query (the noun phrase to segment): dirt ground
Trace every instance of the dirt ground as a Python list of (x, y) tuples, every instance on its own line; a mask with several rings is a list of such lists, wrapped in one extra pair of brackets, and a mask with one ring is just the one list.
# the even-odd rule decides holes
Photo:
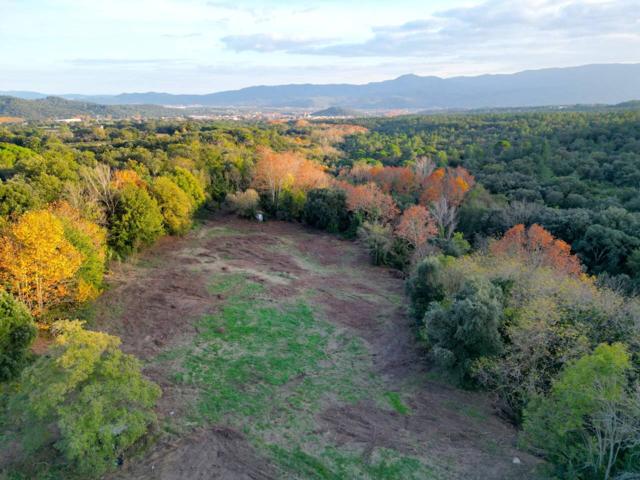
[[(538, 460), (516, 449), (516, 431), (496, 416), (486, 395), (460, 390), (434, 377), (415, 338), (403, 295), (403, 280), (391, 271), (370, 265), (366, 254), (358, 244), (293, 224), (281, 222), (255, 223), (228, 217), (210, 219), (184, 238), (165, 238), (134, 261), (117, 266), (109, 278), (110, 288), (96, 304), (94, 327), (121, 336), (124, 350), (136, 355), (146, 363), (145, 373), (164, 389), (158, 408), (159, 422), (187, 415), (188, 406), (198, 393), (175, 383), (169, 370), (152, 359), (196, 336), (198, 320), (204, 315), (216, 315), (226, 296), (208, 290), (211, 275), (238, 271), (265, 287), (267, 294), (281, 299), (305, 293), (322, 318), (362, 339), (370, 355), (375, 374), (381, 377), (385, 390), (403, 392), (404, 403), (411, 413), (404, 414), (366, 399), (355, 404), (328, 401), (316, 417), (316, 433), (341, 448), (363, 452), (363, 456), (380, 447), (437, 463), (442, 478), (479, 479), (532, 478)], [(283, 479), (282, 471), (238, 429), (226, 424), (192, 425), (183, 421), (181, 430), (169, 434), (159, 429), (156, 442), (138, 457), (129, 460), (110, 478), (129, 479)]]

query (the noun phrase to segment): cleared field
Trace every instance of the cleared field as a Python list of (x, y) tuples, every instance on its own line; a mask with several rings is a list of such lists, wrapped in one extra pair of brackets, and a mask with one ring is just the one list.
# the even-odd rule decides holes
[(145, 373), (161, 385), (164, 393), (160, 403), (156, 442), (125, 462), (112, 478), (127, 479), (277, 479), (448, 479), (533, 478), (537, 460), (517, 450), (515, 430), (494, 415), (486, 396), (453, 388), (430, 373), (412, 334), (411, 319), (406, 315), (402, 280), (383, 268), (372, 267), (358, 245), (292, 224), (276, 222), (260, 224), (221, 217), (205, 223), (184, 238), (166, 238), (131, 264), (124, 264), (114, 270), (109, 291), (95, 304), (92, 314), (94, 326), (122, 336), (124, 349), (145, 360)]

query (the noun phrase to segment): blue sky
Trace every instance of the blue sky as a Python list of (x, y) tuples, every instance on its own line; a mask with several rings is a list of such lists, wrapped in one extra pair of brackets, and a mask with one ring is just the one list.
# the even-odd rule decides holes
[(406, 73), (446, 76), (515, 72), (526, 69), (599, 63), (640, 62), (640, 0), (421, 0), (301, 1), (197, 0), (0, 0), (0, 90), (32, 90), (50, 93), (114, 93), (138, 91), (165, 91), (175, 93), (205, 93), (259, 84), (348, 82), (363, 83), (396, 77)]

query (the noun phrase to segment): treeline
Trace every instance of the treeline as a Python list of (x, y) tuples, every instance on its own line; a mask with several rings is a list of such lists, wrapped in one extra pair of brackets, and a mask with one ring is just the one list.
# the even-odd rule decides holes
[(461, 211), (459, 228), (470, 241), (502, 234), (516, 223), (541, 224), (556, 236), (570, 243), (590, 272), (618, 277), (617, 281), (631, 289), (637, 288), (640, 271), (640, 113), (635, 110), (615, 113), (546, 113), (507, 115), (449, 115), (405, 117), (394, 119), (370, 119), (360, 121), (372, 131), (348, 137), (341, 147), (346, 154), (342, 161), (345, 166), (361, 162), (391, 166), (407, 166), (423, 156), (442, 166), (462, 166), (470, 171), (491, 195), (478, 190)]

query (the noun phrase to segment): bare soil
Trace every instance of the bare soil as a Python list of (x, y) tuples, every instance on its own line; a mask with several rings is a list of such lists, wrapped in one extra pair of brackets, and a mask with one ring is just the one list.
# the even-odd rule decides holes
[[(460, 390), (442, 381), (433, 379), (416, 338), (403, 295), (403, 282), (395, 272), (370, 265), (367, 255), (358, 244), (293, 224), (281, 222), (255, 223), (228, 217), (210, 219), (183, 238), (165, 238), (134, 261), (115, 266), (109, 280), (110, 288), (96, 304), (94, 327), (120, 335), (124, 350), (149, 362), (144, 372), (164, 389), (158, 409), (160, 424), (167, 418), (181, 416), (196, 393), (175, 384), (168, 369), (151, 362), (157, 355), (183, 344), (196, 334), (196, 323), (203, 315), (215, 313), (225, 301), (224, 295), (211, 293), (206, 287), (211, 274), (240, 271), (262, 284), (274, 298), (285, 298), (309, 291), (309, 300), (324, 318), (353, 332), (367, 344), (376, 373), (384, 379), (386, 390), (405, 392), (403, 399), (412, 414), (404, 415), (368, 400), (351, 405), (331, 401), (317, 416), (317, 430), (336, 445), (367, 452), (379, 446), (417, 457), (428, 455), (447, 468), (446, 478), (477, 479), (534, 478), (533, 471), (540, 461), (516, 448), (516, 430), (497, 416), (487, 395)], [(171, 435), (158, 431), (157, 441), (140, 456), (129, 460), (111, 478), (128, 479), (281, 479), (277, 466), (255, 448), (241, 432), (226, 425), (188, 428)]]

